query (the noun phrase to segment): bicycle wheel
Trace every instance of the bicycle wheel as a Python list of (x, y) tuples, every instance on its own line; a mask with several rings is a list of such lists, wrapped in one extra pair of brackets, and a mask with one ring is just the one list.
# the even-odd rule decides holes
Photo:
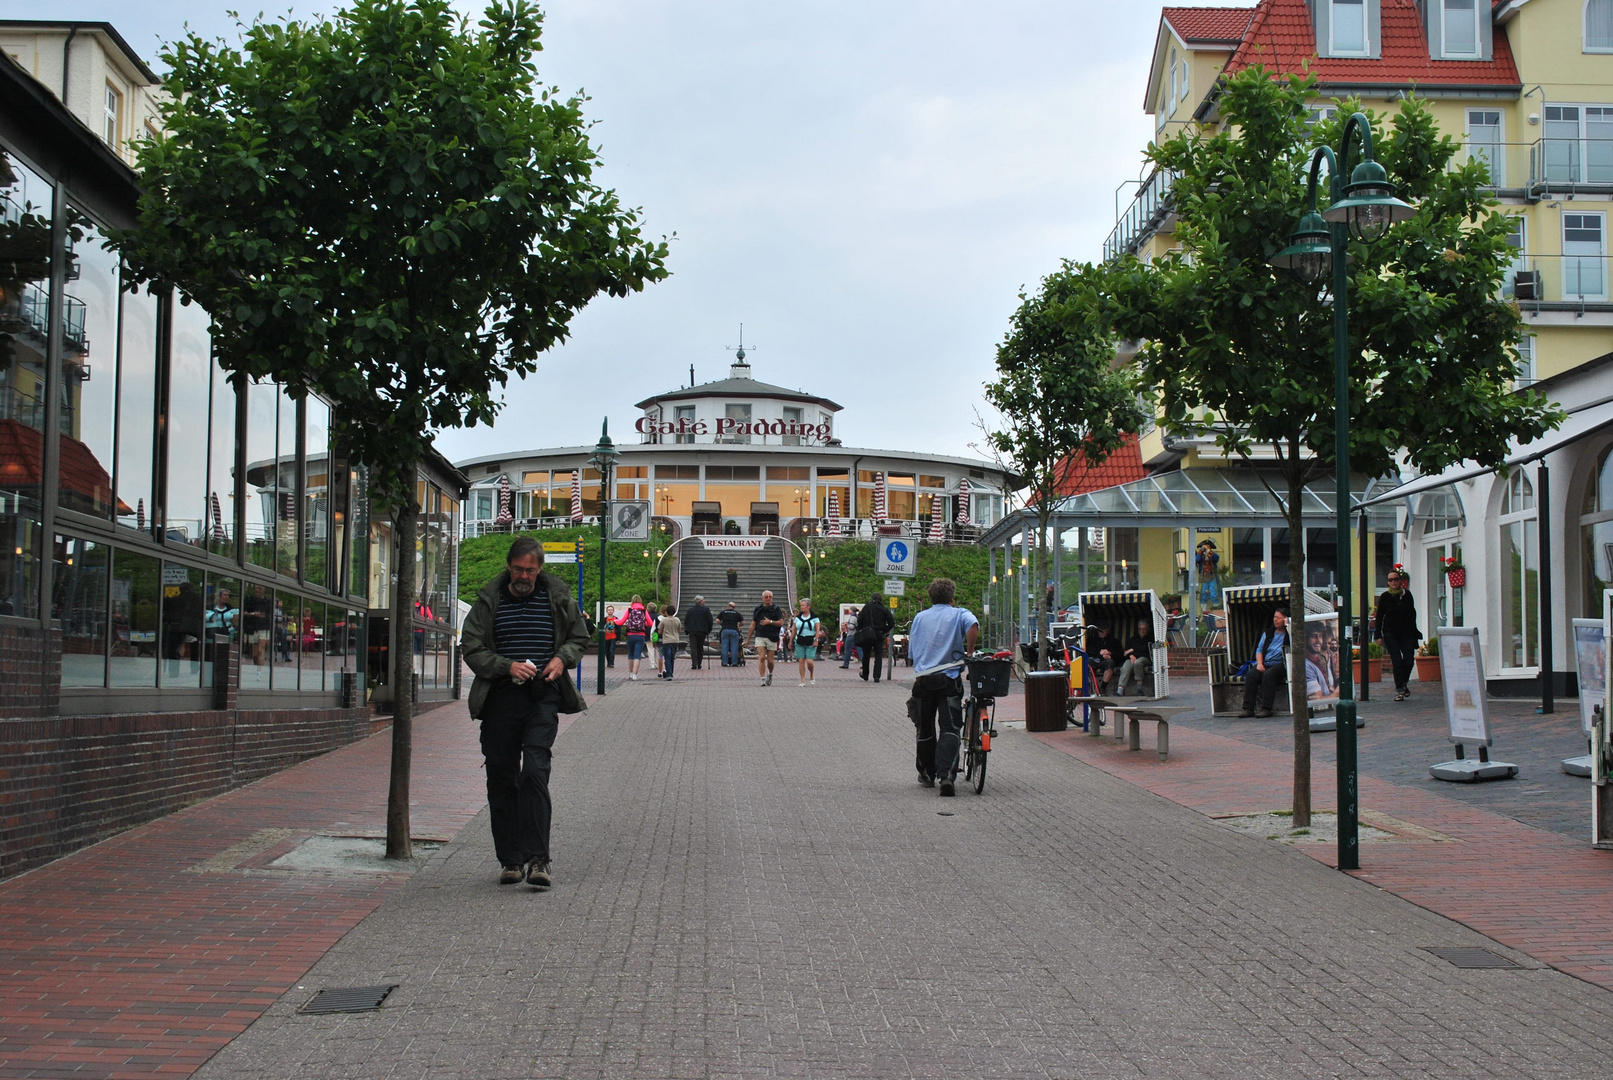
[(986, 751), (978, 754), (978, 763), (972, 775), (972, 781), (977, 795), (983, 793), (986, 780), (986, 766), (989, 755)]
[[(979, 749), (979, 730), (978, 719), (971, 717), (966, 723), (962, 738), (962, 749), (964, 757), (964, 773), (966, 783), (972, 781), (980, 758)], [(971, 701), (970, 712), (974, 712)]]

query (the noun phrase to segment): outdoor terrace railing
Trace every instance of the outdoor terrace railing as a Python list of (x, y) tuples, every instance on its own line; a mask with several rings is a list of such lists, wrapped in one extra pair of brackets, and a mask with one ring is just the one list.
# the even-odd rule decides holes
[(1526, 311), (1542, 309), (1546, 305), (1579, 305), (1582, 309), (1592, 304), (1607, 304), (1610, 300), (1608, 261), (1607, 255), (1531, 255), (1518, 257), (1508, 274), (1503, 287), (1503, 295), (1514, 300)]
[(1106, 262), (1123, 254), (1134, 254), (1141, 246), (1164, 222), (1169, 214), (1169, 195), (1176, 175), (1168, 170), (1155, 170), (1143, 183), (1124, 213), (1120, 215), (1114, 228), (1104, 244), (1103, 257)]

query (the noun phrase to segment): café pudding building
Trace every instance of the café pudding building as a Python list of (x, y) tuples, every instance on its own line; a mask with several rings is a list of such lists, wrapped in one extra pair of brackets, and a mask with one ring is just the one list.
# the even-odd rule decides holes
[[(875, 522), (903, 524), (917, 537), (969, 542), (1002, 516), (1008, 477), (993, 463), (982, 460), (843, 446), (835, 434), (840, 404), (809, 392), (757, 381), (741, 349), (726, 378), (659, 393), (636, 403), (635, 443), (621, 438), (614, 476), (615, 500), (641, 500), (675, 534), (871, 535)], [(597, 519), (602, 494), (599, 472), (588, 464), (593, 446), (572, 446), (479, 457), (457, 463), (472, 483), (464, 518), (468, 535)]]

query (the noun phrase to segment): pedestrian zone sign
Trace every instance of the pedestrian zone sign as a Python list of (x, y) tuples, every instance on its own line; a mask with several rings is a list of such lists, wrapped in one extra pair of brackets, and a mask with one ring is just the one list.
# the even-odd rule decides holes
[(619, 501), (612, 503), (609, 516), (609, 537), (611, 541), (647, 542), (649, 538), (651, 519), (649, 501)]
[(876, 572), (883, 576), (899, 576), (910, 577), (915, 575), (915, 546), (906, 539), (885, 537), (880, 537), (877, 542)]

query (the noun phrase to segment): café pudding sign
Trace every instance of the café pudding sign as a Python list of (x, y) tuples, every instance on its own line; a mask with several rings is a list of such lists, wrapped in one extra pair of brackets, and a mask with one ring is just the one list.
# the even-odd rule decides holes
[(637, 419), (634, 429), (641, 434), (665, 438), (680, 436), (694, 437), (715, 435), (717, 439), (736, 436), (791, 436), (825, 445), (833, 435), (831, 423), (813, 424), (795, 420), (773, 419), (742, 420), (730, 417), (718, 417), (712, 422), (682, 418), (675, 421), (660, 420), (648, 416)]

